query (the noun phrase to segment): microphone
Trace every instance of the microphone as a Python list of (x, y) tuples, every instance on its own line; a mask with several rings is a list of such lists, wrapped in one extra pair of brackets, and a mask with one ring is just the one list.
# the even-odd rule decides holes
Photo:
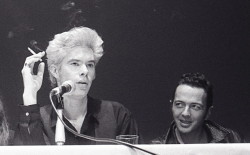
[(63, 94), (72, 92), (74, 88), (74, 83), (72, 81), (68, 80), (68, 81), (63, 82), (63, 84), (53, 89), (52, 90), (51, 92), (53, 93), (51, 94), (58, 95), (62, 96)]
[(60, 120), (61, 119), (63, 118), (63, 102), (61, 97), (63, 94), (71, 92), (74, 88), (74, 83), (71, 81), (70, 80), (63, 82), (60, 86), (53, 89), (52, 88), (51, 94), (56, 95), (60, 95), (57, 97), (59, 97), (58, 99), (61, 104), (61, 105), (57, 107), (58, 116), (57, 119), (55, 135), (55, 141), (57, 145), (64, 145), (65, 141), (65, 130), (64, 126)]

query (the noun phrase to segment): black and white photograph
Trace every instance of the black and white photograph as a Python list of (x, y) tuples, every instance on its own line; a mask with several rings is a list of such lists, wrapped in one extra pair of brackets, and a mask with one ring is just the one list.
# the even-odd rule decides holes
[(38, 154), (101, 154), (142, 155), (146, 154), (189, 155), (199, 154), (206, 155), (246, 155), (250, 154), (250, 0), (116, 0), (0, 0), (0, 84), (0, 153), (21, 155), (33, 153)]

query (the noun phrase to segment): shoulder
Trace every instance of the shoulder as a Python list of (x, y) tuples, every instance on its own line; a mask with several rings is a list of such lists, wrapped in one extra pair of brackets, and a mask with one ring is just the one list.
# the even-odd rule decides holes
[(241, 137), (239, 133), (231, 129), (227, 129), (228, 133), (229, 133), (228, 136), (228, 137), (232, 143), (243, 143), (244, 141), (242, 137)]
[(220, 141), (222, 140), (228, 143), (239, 143), (243, 142), (243, 140), (238, 132), (235, 131), (231, 129), (223, 127), (220, 125), (214, 122), (210, 121), (206, 121), (206, 125), (210, 131), (211, 132), (211, 136), (212, 136), (214, 140)]
[(100, 108), (101, 111), (108, 111), (112, 110), (113, 112), (113, 113), (117, 114), (122, 113), (132, 114), (131, 113), (124, 105), (119, 102), (115, 101), (105, 100), (96, 99), (89, 97), (91, 103), (89, 104), (93, 104), (92, 103), (96, 105), (96, 106)]
[(102, 101), (102, 106), (110, 106), (114, 108), (114, 109), (127, 110), (128, 110), (124, 105), (120, 103), (115, 101), (103, 100)]
[(116, 117), (117, 116), (121, 116), (121, 115), (125, 117), (131, 117), (132, 114), (131, 113), (124, 105), (118, 102), (114, 101), (103, 100), (102, 103), (103, 103), (102, 105), (106, 107), (106, 106), (112, 109)]

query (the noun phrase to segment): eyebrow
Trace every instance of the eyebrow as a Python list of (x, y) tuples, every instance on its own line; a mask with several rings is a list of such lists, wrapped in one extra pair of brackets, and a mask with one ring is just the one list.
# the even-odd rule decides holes
[(96, 60), (89, 60), (91, 61), (87, 61), (90, 62), (97, 63), (94, 61)]
[(80, 61), (82, 60), (76, 59), (70, 59), (69, 62), (74, 61)]
[[(82, 60), (76, 59), (72, 59), (67, 62), (72, 62), (77, 61), (75, 62), (80, 62)], [(87, 62), (96, 63), (95, 60), (91, 60)]]
[(181, 100), (175, 100), (172, 102), (181, 102), (186, 103)]
[[(172, 103), (178, 102), (185, 103), (187, 103), (181, 100), (176, 100)], [(194, 102), (189, 103), (192, 104), (198, 104), (204, 106), (202, 103)]]

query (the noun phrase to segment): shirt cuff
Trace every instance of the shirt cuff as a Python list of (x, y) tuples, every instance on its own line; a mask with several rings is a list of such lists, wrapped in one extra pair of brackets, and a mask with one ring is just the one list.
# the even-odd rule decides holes
[(21, 109), (20, 120), (21, 123), (26, 123), (30, 124), (29, 123), (38, 119), (40, 119), (40, 112), (39, 107), (36, 103), (35, 105), (26, 106), (22, 105), (19, 105), (20, 109)]

